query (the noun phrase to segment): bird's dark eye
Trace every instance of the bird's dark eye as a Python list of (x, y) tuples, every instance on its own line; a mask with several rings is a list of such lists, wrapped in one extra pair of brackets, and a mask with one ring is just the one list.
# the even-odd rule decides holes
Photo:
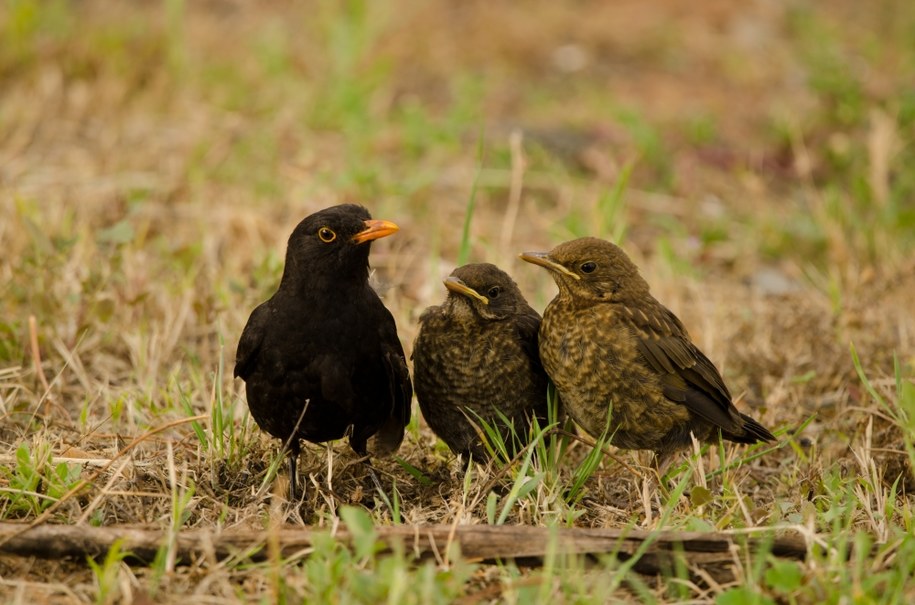
[(318, 235), (322, 242), (328, 243), (333, 242), (336, 238), (336, 233), (328, 227), (321, 227), (318, 232)]
[(490, 299), (494, 299), (498, 297), (499, 296), (501, 292), (501, 288), (498, 286), (493, 286), (488, 290), (487, 295)]
[(597, 264), (593, 262), (589, 261), (582, 264), (580, 268), (583, 273), (591, 273), (596, 270)]

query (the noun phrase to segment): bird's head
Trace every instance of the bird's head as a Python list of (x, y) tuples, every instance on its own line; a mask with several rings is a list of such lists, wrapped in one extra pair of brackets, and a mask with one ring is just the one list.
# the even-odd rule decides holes
[(389, 221), (372, 219), (367, 209), (356, 204), (344, 204), (326, 208), (308, 216), (297, 225), (289, 239), (283, 280), (302, 281), (310, 283), (323, 277), (337, 278), (355, 276), (368, 276), (370, 244), (374, 240), (392, 234), (399, 230), (398, 226)]
[(475, 319), (478, 317), (488, 321), (495, 321), (507, 318), (527, 308), (527, 304), (517, 285), (510, 276), (493, 264), (485, 263), (465, 265), (456, 269), (443, 282), (449, 292), (444, 306), (450, 314), (459, 318)]
[(521, 259), (548, 269), (559, 287), (561, 297), (570, 297), (577, 300), (597, 302), (606, 301), (616, 301), (635, 294), (648, 291), (648, 284), (639, 274), (638, 269), (621, 248), (610, 242), (592, 237), (586, 237), (573, 240), (559, 245), (549, 252), (527, 252), (520, 255)]

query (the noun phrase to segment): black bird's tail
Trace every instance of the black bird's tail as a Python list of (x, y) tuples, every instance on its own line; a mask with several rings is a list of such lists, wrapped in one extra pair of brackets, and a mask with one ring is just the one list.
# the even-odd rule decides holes
[(397, 451), (403, 439), (405, 431), (405, 426), (402, 419), (392, 415), (385, 422), (375, 433), (368, 438), (367, 443), (363, 446), (364, 451), (370, 454), (374, 457), (386, 457)]

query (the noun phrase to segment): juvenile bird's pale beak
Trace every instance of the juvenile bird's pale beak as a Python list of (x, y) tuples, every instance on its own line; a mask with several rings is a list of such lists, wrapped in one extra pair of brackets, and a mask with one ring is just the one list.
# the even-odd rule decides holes
[(372, 219), (364, 221), (366, 228), (353, 236), (352, 241), (357, 244), (359, 244), (387, 236), (399, 231), (399, 226), (389, 221)]
[(468, 286), (461, 280), (459, 278), (452, 276), (444, 278), (443, 282), (446, 288), (450, 291), (466, 296), (474, 298), (487, 305), (489, 304), (488, 298), (487, 298)]
[(551, 271), (569, 276), (577, 280), (582, 279), (579, 275), (571, 271), (565, 267), (551, 260), (548, 253), (540, 252), (526, 252), (519, 255), (519, 258), (530, 263), (541, 266)]

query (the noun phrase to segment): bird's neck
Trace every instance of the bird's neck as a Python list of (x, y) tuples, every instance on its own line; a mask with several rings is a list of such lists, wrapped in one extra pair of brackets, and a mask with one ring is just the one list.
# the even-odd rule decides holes
[(586, 301), (583, 297), (574, 295), (571, 290), (563, 284), (559, 286), (559, 290), (555, 299), (557, 303), (564, 305), (578, 304), (582, 304)]
[(358, 269), (351, 269), (334, 273), (317, 272), (307, 273), (300, 271), (285, 271), (278, 290), (281, 295), (302, 300), (317, 300), (333, 305), (339, 300), (346, 300), (369, 287), (368, 282), (369, 273), (368, 266)]

